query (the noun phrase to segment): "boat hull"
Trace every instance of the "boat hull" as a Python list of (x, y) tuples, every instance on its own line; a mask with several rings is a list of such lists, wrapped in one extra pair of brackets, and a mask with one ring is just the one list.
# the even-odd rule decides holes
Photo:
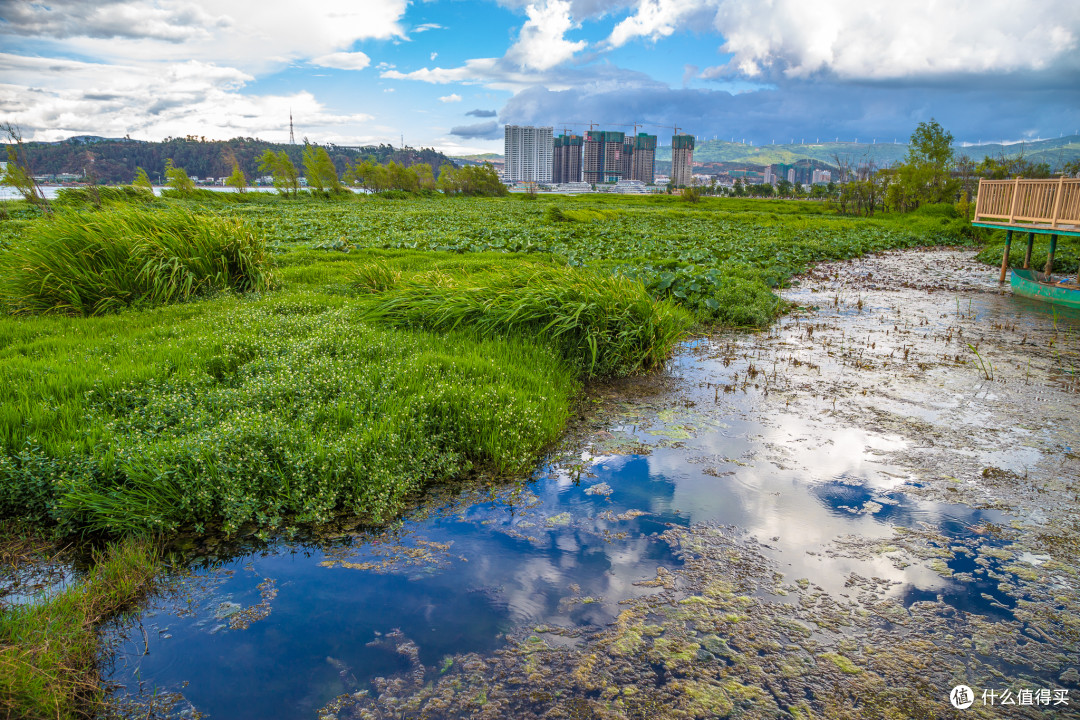
[(1011, 276), (1011, 287), (1014, 294), (1038, 300), (1068, 307), (1080, 309), (1080, 289), (1075, 286), (1067, 287), (1056, 284), (1051, 284), (1044, 281), (1045, 276), (1041, 273), (1028, 269), (1013, 269)]

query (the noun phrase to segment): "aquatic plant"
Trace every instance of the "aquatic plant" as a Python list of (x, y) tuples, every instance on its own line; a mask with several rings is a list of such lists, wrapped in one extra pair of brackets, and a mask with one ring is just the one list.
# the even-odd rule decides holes
[(132, 305), (146, 306), (181, 301), (219, 290), (253, 291), (269, 289), (271, 278), (270, 263), (263, 238), (242, 221), (204, 214), (194, 214), (178, 208), (161, 211), (116, 207), (99, 212), (62, 212), (27, 228), (21, 241), (0, 257), (0, 299), (8, 312), (15, 314), (63, 313), (88, 316), (98, 315)]

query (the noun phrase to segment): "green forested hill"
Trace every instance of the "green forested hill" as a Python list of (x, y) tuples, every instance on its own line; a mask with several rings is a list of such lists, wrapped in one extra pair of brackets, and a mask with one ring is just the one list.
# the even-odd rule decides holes
[[(176, 166), (185, 169), (189, 175), (202, 178), (229, 176), (234, 158), (249, 179), (260, 175), (258, 159), (266, 149), (286, 152), (303, 173), (302, 159), (303, 145), (277, 144), (251, 138), (237, 138), (226, 141), (209, 141), (198, 138), (173, 138), (160, 142), (153, 142), (83, 136), (53, 143), (30, 142), (25, 145), (30, 166), (34, 175), (78, 174), (92, 170), (98, 182), (110, 184), (129, 183), (134, 177), (137, 167), (143, 167), (154, 182), (162, 181), (166, 158), (172, 158)], [(433, 149), (395, 148), (389, 145), (366, 146), (357, 150), (331, 145), (325, 145), (340, 174), (344, 172), (347, 164), (373, 156), (382, 164), (394, 161), (409, 166), (419, 163), (430, 163), (436, 174), (443, 164), (454, 164), (449, 157)]]

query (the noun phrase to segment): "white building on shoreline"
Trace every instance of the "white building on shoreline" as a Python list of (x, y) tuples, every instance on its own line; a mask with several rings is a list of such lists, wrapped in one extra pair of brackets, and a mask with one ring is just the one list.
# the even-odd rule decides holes
[(510, 184), (521, 182), (551, 183), (553, 167), (553, 126), (542, 127), (507, 125), (504, 130), (504, 181)]

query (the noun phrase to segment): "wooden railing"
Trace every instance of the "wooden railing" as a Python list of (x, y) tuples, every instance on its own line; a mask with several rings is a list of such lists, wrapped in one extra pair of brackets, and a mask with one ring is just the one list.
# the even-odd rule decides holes
[(974, 221), (1021, 227), (1034, 226), (1050, 229), (1077, 229), (1080, 225), (1080, 179), (1062, 177), (1055, 179), (980, 180)]

